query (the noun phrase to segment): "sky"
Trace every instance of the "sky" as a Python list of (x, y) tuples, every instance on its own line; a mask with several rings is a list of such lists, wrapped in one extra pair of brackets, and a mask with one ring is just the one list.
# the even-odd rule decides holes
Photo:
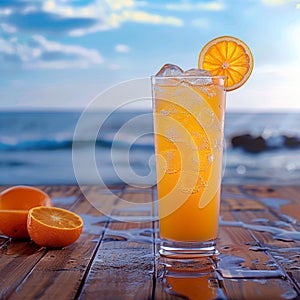
[[(166, 63), (176, 64), (185, 69), (197, 67), (198, 56), (202, 47), (213, 38), (224, 35), (231, 35), (242, 39), (252, 50), (255, 62), (253, 73), (244, 86), (227, 94), (227, 110), (300, 110), (299, 82), (300, 58), (300, 0), (209, 0), (205, 1), (187, 0), (168, 0), (164, 1), (146, 0), (0, 0), (0, 109), (73, 109), (84, 108), (98, 95), (125, 81), (149, 77), (154, 74)], [(103, 108), (113, 104), (113, 98), (100, 104)]]

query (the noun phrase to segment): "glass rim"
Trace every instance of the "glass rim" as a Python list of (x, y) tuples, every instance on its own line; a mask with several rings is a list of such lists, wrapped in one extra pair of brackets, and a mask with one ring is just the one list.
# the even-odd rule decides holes
[(185, 79), (183, 78), (198, 79), (202, 78), (205, 79), (213, 78), (216, 79), (227, 79), (228, 77), (229, 76), (214, 75), (208, 76), (210, 75), (187, 75), (181, 74), (183, 75), (173, 76), (161, 76), (153, 75), (149, 76), (153, 79), (153, 78), (158, 79)]

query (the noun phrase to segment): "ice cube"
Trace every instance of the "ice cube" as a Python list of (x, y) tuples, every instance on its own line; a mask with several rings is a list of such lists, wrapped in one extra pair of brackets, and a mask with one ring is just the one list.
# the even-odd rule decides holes
[(193, 69), (188, 69), (190, 70), (185, 71), (183, 75), (194, 76), (211, 76), (211, 73), (209, 71), (200, 69), (192, 68)]
[[(184, 78), (189, 78), (185, 80), (188, 82), (186, 83), (193, 85), (212, 85), (211, 74), (209, 71), (200, 69), (193, 68), (188, 70), (183, 73), (183, 76), (187, 76)], [(188, 77), (190, 76), (191, 78)], [(200, 77), (202, 78), (199, 78)]]
[(159, 71), (156, 75), (156, 76), (169, 77), (178, 76), (182, 76), (183, 74), (183, 70), (179, 67), (177, 65), (169, 64), (165, 64)]

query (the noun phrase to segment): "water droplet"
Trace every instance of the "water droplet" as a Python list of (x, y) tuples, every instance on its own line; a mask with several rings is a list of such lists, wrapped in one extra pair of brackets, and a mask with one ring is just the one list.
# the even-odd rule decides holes
[(297, 295), (298, 296), (297, 292), (293, 290), (290, 290), (286, 292), (281, 295), (281, 297), (283, 297), (285, 299), (296, 299)]
[(264, 265), (270, 267), (274, 267), (278, 268), (278, 266), (276, 262), (272, 260), (270, 260), (266, 262), (265, 261)]
[(188, 187), (180, 187), (179, 189), (182, 193), (187, 194), (195, 194), (200, 192), (201, 186), (196, 186), (192, 188)]
[(166, 164), (164, 172), (167, 174), (176, 174), (180, 169), (180, 156), (177, 150), (169, 150), (167, 151), (163, 151), (160, 153), (164, 159)]
[(211, 127), (214, 121), (215, 116), (213, 111), (211, 110), (213, 109), (204, 108), (200, 113), (197, 119), (200, 123), (202, 127), (207, 128)]
[(209, 164), (213, 163), (214, 159), (214, 155), (210, 155), (209, 157), (208, 155), (208, 162)]
[(168, 116), (170, 113), (166, 110), (164, 109), (160, 111), (160, 114), (164, 116)]
[(269, 221), (268, 219), (264, 218), (255, 218), (251, 220), (252, 222), (265, 223)]
[(288, 221), (289, 223), (294, 225), (298, 223), (298, 220), (288, 215), (282, 214), (281, 213), (281, 217), (285, 219), (286, 219), (287, 223)]
[(179, 134), (178, 135), (178, 131), (177, 128), (172, 127), (167, 130), (166, 129), (165, 137), (171, 141), (174, 142), (180, 142), (181, 140), (181, 138)]
[(246, 172), (246, 167), (243, 165), (238, 165), (236, 169), (236, 172), (240, 175), (244, 175)]
[(253, 231), (267, 232), (271, 233), (275, 239), (288, 242), (299, 241), (300, 241), (300, 232), (293, 229), (291, 230), (287, 230), (276, 227), (271, 226), (257, 225), (247, 224), (240, 221), (223, 221), (221, 217), (220, 221), (220, 225), (222, 226), (226, 226), (241, 227), (246, 229), (255, 230)]
[(268, 197), (266, 198), (258, 198), (258, 201), (262, 202), (265, 205), (272, 208), (280, 210), (281, 205), (289, 204), (290, 202), (289, 200), (280, 198)]
[(297, 168), (296, 164), (294, 163), (287, 163), (285, 167), (287, 171), (287, 172), (291, 173), (295, 171)]
[(249, 250), (254, 251), (266, 251), (270, 250), (270, 249), (266, 247), (253, 246), (249, 248)]
[(219, 271), (224, 278), (238, 279), (241, 278), (245, 279), (248, 278), (285, 278), (285, 275), (279, 270), (253, 270), (239, 269), (235, 269), (231, 268), (233, 269), (223, 269), (219, 270)]

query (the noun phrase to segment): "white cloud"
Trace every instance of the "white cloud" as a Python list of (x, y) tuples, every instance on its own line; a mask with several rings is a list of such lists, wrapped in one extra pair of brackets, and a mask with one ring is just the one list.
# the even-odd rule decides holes
[(57, 52), (62, 53), (68, 55), (75, 55), (81, 58), (86, 59), (87, 63), (89, 61), (90, 63), (99, 64), (103, 63), (103, 59), (102, 57), (97, 50), (93, 49), (89, 49), (79, 46), (60, 44), (60, 43), (47, 40), (46, 38), (40, 35), (35, 35), (34, 37), (33, 35), (33, 40), (37, 41), (40, 45), (42, 50), (46, 52)]
[(88, 28), (76, 29), (69, 32), (69, 35), (75, 37), (79, 37), (85, 35), (94, 33), (102, 31), (106, 31), (111, 29), (114, 27), (107, 25), (109, 24), (97, 24)]
[(219, 1), (214, 1), (197, 3), (193, 3), (188, 1), (183, 1), (185, 2), (177, 3), (173, 3), (167, 4), (166, 3), (165, 8), (169, 10), (180, 11), (220, 11), (225, 9), (225, 6), (223, 2)]
[(121, 9), (125, 7), (127, 8), (129, 7), (133, 7), (135, 6), (135, 2), (132, 0), (106, 0), (106, 1), (113, 10), (117, 10)]
[[(45, 31), (55, 25), (57, 16), (61, 22), (76, 19), (76, 25), (64, 29), (67, 34), (71, 36), (82, 36), (88, 34), (119, 28), (123, 23), (130, 22), (149, 24), (155, 24), (170, 26), (183, 26), (183, 19), (165, 14), (168, 9), (163, 5), (158, 5), (158, 9), (159, 13), (153, 13), (148, 10), (151, 5), (143, 1), (131, 0), (95, 0), (84, 5), (74, 5), (72, 1), (58, 0), (48, 0), (44, 1), (35, 1), (35, 6), (25, 1), (23, 6), (11, 9), (11, 8), (0, 9), (0, 15), (12, 15), (17, 12), (20, 19), (21, 18), (31, 13), (42, 13), (43, 17), (43, 22), (49, 22), (42, 26), (29, 22), (30, 30), (35, 31), (35, 27), (40, 33), (45, 27)], [(217, 10), (221, 8), (217, 1), (206, 4), (194, 4), (197, 9), (204, 9)], [(2, 30), (14, 31), (17, 29), (24, 30), (24, 28), (13, 27), (13, 20), (12, 23), (4, 25), (5, 29)], [(170, 4), (169, 10), (177, 10), (192, 9), (192, 7), (188, 8), (189, 5), (185, 4), (180, 8)]]
[(72, 30), (69, 34), (71, 36), (80, 36), (101, 31), (106, 31), (111, 29), (120, 27), (123, 23), (128, 22), (132, 22), (149, 24), (160, 25), (165, 25), (174, 26), (178, 27), (183, 26), (183, 21), (179, 18), (167, 16), (166, 17), (141, 11), (125, 11), (118, 13), (112, 13), (106, 16), (104, 23), (99, 23), (88, 28)]
[(11, 54), (12, 54), (16, 51), (15, 50), (12, 44), (9, 42), (1, 38), (0, 39), (0, 53)]
[(45, 12), (57, 14), (62, 16), (63, 17), (69, 17), (94, 18), (98, 17), (103, 18), (101, 17), (105, 14), (109, 7), (107, 4), (105, 4), (103, 0), (97, 0), (93, 3), (88, 5), (82, 6), (71, 6), (73, 5), (67, 3), (63, 3), (57, 0), (50, 0), (52, 1), (47, 1), (43, 2), (42, 9)]
[(27, 69), (57, 69), (55, 70), (62, 69), (74, 69), (72, 68), (81, 69), (88, 68), (89, 64), (86, 60), (79, 59), (75, 61), (58, 60), (49, 62), (47, 61), (43, 61), (29, 62), (23, 66)]
[(119, 44), (115, 46), (115, 51), (121, 53), (126, 53), (130, 52), (130, 47), (127, 45), (121, 44)]
[(12, 14), (13, 10), (9, 8), (3, 8), (5, 9), (0, 9), (0, 15), (8, 16)]
[(290, 3), (295, 2), (295, 0), (262, 0), (262, 3), (269, 6), (273, 6), (284, 5)]
[(123, 11), (123, 13), (118, 16), (120, 24), (122, 22), (128, 21), (141, 23), (158, 24), (162, 24), (176, 26), (182, 26), (184, 22), (180, 19), (175, 17), (166, 16), (162, 16), (157, 14), (151, 14), (146, 12), (140, 11)]
[(34, 35), (32, 38), (31, 43), (21, 43), (16, 39), (12, 39), (8, 41), (0, 39), (0, 53), (13, 56), (15, 60), (17, 59), (19, 63), (21, 63), (24, 68), (36, 69), (40, 68), (47, 69), (82, 68), (97, 64), (102, 64), (104, 60), (99, 52), (95, 49), (90, 49), (79, 46), (58, 43), (51, 41), (40, 35)]
[(14, 33), (18, 30), (16, 28), (12, 26), (5, 23), (2, 23), (1, 26), (2, 30), (7, 33)]
[(32, 5), (28, 5), (30, 6), (27, 6), (23, 9), (22, 9), (19, 11), (23, 14), (28, 14), (33, 12), (37, 12), (39, 11), (38, 7)]
[(122, 23), (129, 22), (152, 24), (158, 24), (172, 26), (183, 26), (183, 21), (179, 18), (171, 16), (164, 16), (157, 14), (150, 13), (146, 11), (137, 8), (144, 7), (138, 1), (130, 0), (96, 0), (92, 3), (84, 6), (73, 6), (67, 3), (63, 3), (57, 0), (44, 1), (42, 8), (44, 12), (56, 14), (60, 15), (65, 18), (71, 17), (84, 18), (89, 18), (97, 20), (99, 21), (95, 24), (87, 28), (80, 28), (69, 31), (69, 36), (80, 36), (101, 31), (105, 31), (120, 27)]

